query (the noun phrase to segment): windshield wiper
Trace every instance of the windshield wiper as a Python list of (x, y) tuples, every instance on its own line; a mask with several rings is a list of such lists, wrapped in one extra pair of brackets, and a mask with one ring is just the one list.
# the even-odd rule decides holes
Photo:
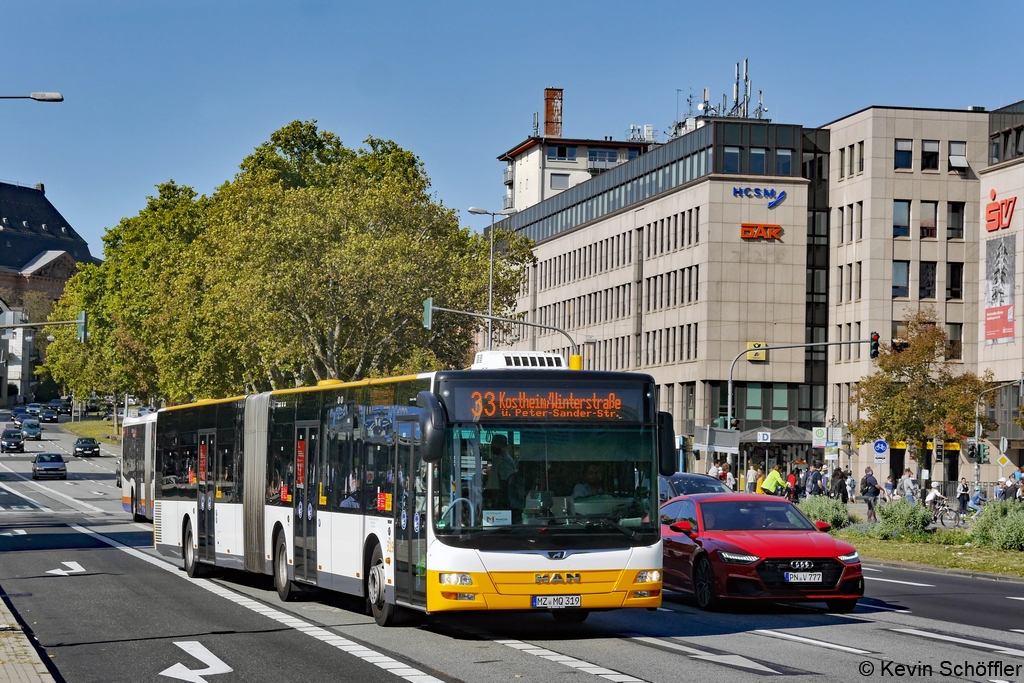
[(640, 540), (642, 537), (640, 533), (608, 518), (599, 518), (597, 519), (589, 518), (585, 520), (586, 526), (591, 528), (597, 526), (614, 529), (627, 536), (635, 540)]

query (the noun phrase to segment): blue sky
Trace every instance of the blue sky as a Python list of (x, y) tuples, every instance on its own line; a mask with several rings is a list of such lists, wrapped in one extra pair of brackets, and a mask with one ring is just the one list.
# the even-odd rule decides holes
[(630, 124), (653, 124), (662, 137), (676, 115), (676, 88), (698, 96), (706, 85), (718, 100), (732, 88), (734, 62), (749, 58), (754, 91), (762, 89), (771, 120), (815, 126), (873, 104), (953, 108), (979, 104), (992, 109), (1024, 98), (1024, 77), (1011, 27), (1019, 23), (1020, 3), (863, 2), (859, 3), (481, 2), (172, 2), (0, 1), (0, 96), (50, 90), (63, 92), (64, 104), (0, 100), (0, 179), (31, 185), (43, 181), (50, 199), (99, 256), (103, 231), (143, 207), (155, 184), (171, 179), (207, 194), (236, 172), (239, 161), (276, 129), (295, 119), (316, 119), (352, 147), (369, 135), (393, 140), (421, 157), (439, 200), (461, 210), (463, 223), (478, 230), (490, 220), (464, 211), (472, 204), (499, 211), (503, 192), (499, 154), (530, 135), (533, 113), (542, 109), (544, 87), (564, 87), (564, 135), (575, 137), (625, 136)]

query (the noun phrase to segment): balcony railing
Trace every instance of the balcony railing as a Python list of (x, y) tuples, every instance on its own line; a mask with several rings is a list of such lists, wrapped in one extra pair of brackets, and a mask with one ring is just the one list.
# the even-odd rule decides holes
[(507, 166), (503, 172), (503, 183), (506, 185), (512, 185), (514, 182), (514, 170), (512, 166)]
[(506, 210), (512, 208), (514, 204), (514, 199), (512, 195), (505, 195), (502, 200), (502, 210)]

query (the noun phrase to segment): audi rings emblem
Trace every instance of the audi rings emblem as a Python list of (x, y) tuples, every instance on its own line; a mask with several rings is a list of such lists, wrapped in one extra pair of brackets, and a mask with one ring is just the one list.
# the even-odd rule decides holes
[(790, 564), (791, 569), (799, 570), (803, 570), (812, 568), (814, 564), (812, 560), (792, 560)]

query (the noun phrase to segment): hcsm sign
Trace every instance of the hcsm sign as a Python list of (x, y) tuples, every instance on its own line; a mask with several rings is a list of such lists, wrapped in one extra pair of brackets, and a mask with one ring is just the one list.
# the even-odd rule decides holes
[(996, 202), (996, 192), (993, 188), (990, 193), (991, 202), (986, 205), (985, 216), (985, 227), (988, 232), (992, 232), (1009, 227), (1015, 207), (1016, 197), (1013, 197)]
[(757, 239), (772, 240), (782, 240), (783, 230), (781, 225), (769, 224), (763, 224), (743, 223), (741, 226), (741, 238), (745, 240), (753, 240)]

